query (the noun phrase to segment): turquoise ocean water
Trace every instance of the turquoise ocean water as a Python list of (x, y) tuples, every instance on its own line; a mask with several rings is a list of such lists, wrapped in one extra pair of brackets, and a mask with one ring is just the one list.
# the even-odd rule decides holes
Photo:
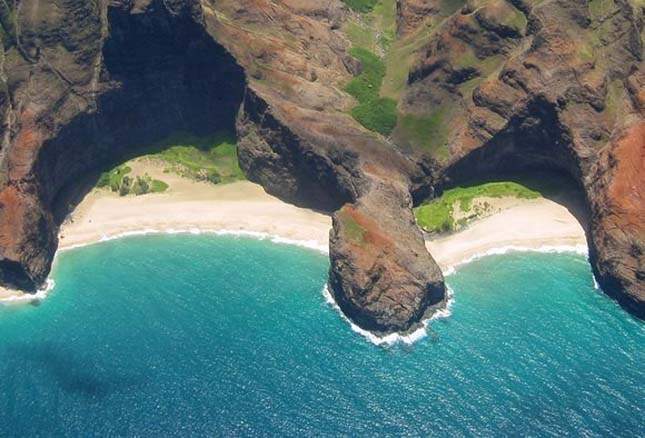
[(321, 293), (329, 264), (325, 256), (305, 249), (245, 238), (181, 235), (161, 235), (121, 239), (60, 254), (53, 273), (57, 286), (40, 306), (0, 307), (0, 436), (308, 436), (312, 435), (511, 436), (643, 436), (645, 432), (645, 327), (592, 287), (590, 268), (583, 256), (570, 254), (512, 254), (493, 256), (472, 262), (448, 278), (456, 297), (450, 317), (431, 322), (431, 335), (411, 346), (377, 347), (355, 333), (324, 300)]

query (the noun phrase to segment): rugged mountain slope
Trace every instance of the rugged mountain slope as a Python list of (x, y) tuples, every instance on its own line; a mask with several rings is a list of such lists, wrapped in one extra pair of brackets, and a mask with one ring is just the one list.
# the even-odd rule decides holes
[(402, 112), (421, 118), (440, 115), (448, 126), (434, 150), (434, 156), (445, 155), (444, 178), (457, 181), (478, 174), (488, 174), (532, 168), (559, 170), (571, 176), (580, 185), (586, 196), (591, 217), (590, 244), (592, 263), (604, 290), (637, 315), (643, 317), (645, 296), (644, 267), (645, 204), (644, 200), (645, 128), (643, 100), (645, 73), (643, 66), (643, 3), (623, 1), (509, 1), (492, 0), (470, 2), (438, 27), (435, 36), (420, 50), (401, 103)]
[(349, 114), (357, 102), (343, 87), (367, 67), (349, 55), (357, 41), (356, 25), (367, 18), (339, 1), (291, 0), (51, 0), (0, 0), (4, 52), (0, 63), (2, 135), (0, 154), (0, 283), (34, 291), (46, 278), (55, 249), (57, 225), (70, 208), (65, 195), (83, 179), (136, 150), (134, 146), (162, 137), (175, 128), (203, 131), (234, 123), (239, 137), (239, 159), (247, 175), (281, 198), (297, 204), (335, 212), (331, 243), (330, 283), (341, 308), (362, 327), (383, 332), (411, 329), (446, 298), (442, 274), (425, 247), (410, 208), (423, 196), (465, 178), (527, 168), (558, 169), (573, 177), (586, 192), (590, 214), (592, 261), (605, 290), (641, 318), (645, 312), (643, 182), (644, 135), (643, 6), (639, 1), (521, 1), (383, 0), (376, 8), (397, 21), (375, 33), (373, 49), (386, 60), (381, 96), (398, 100), (396, 126), (389, 137), (368, 131)]

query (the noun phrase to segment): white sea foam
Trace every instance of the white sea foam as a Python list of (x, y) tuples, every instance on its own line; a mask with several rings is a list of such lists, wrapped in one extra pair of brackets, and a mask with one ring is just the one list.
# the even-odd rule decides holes
[[(454, 302), (454, 292), (447, 286), (447, 303), (445, 308), (437, 311), (433, 316), (423, 321), (421, 327), (410, 333), (405, 334), (395, 333), (384, 336), (380, 336), (359, 327), (348, 318), (342, 311), (334, 299), (327, 285), (325, 285), (322, 292), (326, 303), (335, 309), (340, 315), (350, 326), (353, 331), (363, 336), (375, 345), (384, 346), (389, 346), (401, 343), (406, 345), (410, 345), (419, 340), (425, 338), (428, 334), (428, 327), (431, 321), (436, 319), (449, 317), (451, 314), (451, 308)], [(586, 245), (544, 245), (536, 247), (509, 245), (495, 248), (476, 254), (464, 259), (457, 263), (448, 267), (444, 272), (444, 276), (450, 276), (457, 272), (457, 268), (478, 259), (488, 256), (519, 252), (562, 253), (573, 253), (588, 256), (588, 249)], [(599, 288), (598, 283), (593, 276), (594, 287)]]
[(322, 288), (322, 293), (326, 304), (335, 309), (344, 321), (346, 321), (354, 332), (359, 334), (377, 346), (392, 346), (398, 344), (410, 345), (424, 338), (428, 335), (428, 326), (432, 320), (449, 317), (451, 314), (451, 308), (454, 302), (454, 295), (451, 289), (447, 287), (447, 298), (446, 307), (437, 311), (430, 317), (422, 321), (420, 327), (412, 332), (404, 334), (400, 333), (394, 333), (383, 336), (379, 336), (371, 332), (361, 328), (349, 319), (335, 301), (327, 284)]
[(329, 253), (328, 247), (315, 240), (306, 240), (292, 239), (264, 232), (244, 230), (218, 229), (186, 228), (175, 229), (173, 228), (163, 229), (145, 228), (147, 229), (135, 230), (109, 235), (104, 235), (97, 241), (77, 244), (64, 247), (58, 250), (62, 252), (95, 244), (129, 237), (156, 234), (190, 234), (194, 235), (207, 234), (223, 236), (248, 237), (263, 240), (269, 240), (274, 243), (297, 246), (317, 251), (325, 254)]
[[(129, 231), (111, 235), (104, 235), (96, 242), (91, 242), (73, 245), (59, 249), (60, 252), (82, 247), (89, 245), (123, 238), (153, 234), (210, 234), (222, 236), (231, 236), (248, 237), (263, 240), (268, 240), (274, 243), (293, 245), (317, 251), (325, 254), (329, 253), (328, 247), (315, 240), (301, 240), (286, 238), (263, 232), (245, 230), (189, 228), (185, 229), (163, 229), (145, 228), (147, 229)], [(379, 336), (361, 328), (351, 321), (342, 311), (334, 299), (327, 285), (321, 290), (326, 303), (335, 309), (338, 313), (350, 326), (353, 331), (363, 336), (375, 345), (382, 346), (391, 346), (397, 344), (410, 345), (428, 336), (428, 325), (432, 320), (449, 317), (454, 300), (453, 291), (447, 286), (447, 300), (445, 308), (438, 310), (430, 317), (421, 322), (421, 327), (410, 333), (395, 333), (384, 336)], [(448, 267), (444, 272), (445, 277), (454, 274), (458, 267), (487, 256), (517, 252), (567, 253), (588, 254), (587, 247), (583, 245), (546, 245), (538, 247), (532, 247), (509, 245), (492, 249), (476, 254)], [(1, 299), (0, 303), (15, 303), (39, 301), (45, 299), (49, 292), (55, 287), (54, 279), (48, 279), (45, 286), (35, 294), (19, 294)], [(594, 276), (594, 287), (600, 288)]]
[(161, 230), (148, 228), (146, 229), (129, 231), (111, 235), (104, 235), (99, 239), (98, 243), (124, 238), (128, 237), (137, 236), (152, 234), (158, 234), (164, 232)]
[[(487, 256), (505, 254), (515, 252), (528, 252), (551, 253), (574, 253), (588, 257), (588, 247), (582, 243), (577, 245), (544, 245), (536, 247), (509, 245), (495, 248), (476, 254), (464, 259), (457, 263), (447, 267), (444, 271), (444, 276), (449, 276), (457, 273), (457, 268), (467, 264), (475, 260), (483, 258)], [(601, 290), (600, 285), (592, 272), (592, 280), (594, 289)]]
[(0, 304), (16, 304), (38, 302), (44, 300), (50, 292), (54, 289), (55, 285), (55, 280), (51, 279), (47, 279), (45, 285), (34, 294), (30, 294), (19, 292), (17, 291), (15, 295), (7, 296), (9, 297), (0, 298)]
[(588, 256), (588, 249), (586, 245), (582, 244), (576, 245), (544, 245), (535, 247), (512, 245), (503, 246), (494, 248), (475, 254), (460, 261), (446, 268), (444, 272), (444, 276), (449, 276), (455, 273), (458, 267), (459, 267), (481, 258), (493, 255), (498, 255), (516, 252), (528, 252), (551, 253), (573, 253)]
[(82, 243), (70, 245), (58, 248), (57, 253), (68, 251), (88, 246), (98, 242), (88, 242), (86, 243)]

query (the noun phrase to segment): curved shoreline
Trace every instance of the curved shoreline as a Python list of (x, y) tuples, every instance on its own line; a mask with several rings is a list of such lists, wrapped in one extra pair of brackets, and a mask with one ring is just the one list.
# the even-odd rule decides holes
[[(327, 254), (331, 217), (287, 204), (265, 193), (260, 186), (247, 182), (239, 182), (221, 186), (215, 186), (183, 180), (176, 189), (164, 194), (122, 198), (105, 191), (94, 191), (78, 206), (73, 215), (61, 228), (58, 253), (80, 247), (131, 236), (154, 234), (204, 234), (237, 236), (268, 240), (275, 243), (295, 245)], [(563, 207), (551, 201), (542, 199), (520, 202), (515, 206), (473, 223), (470, 227), (455, 234), (425, 241), (446, 276), (452, 275), (458, 267), (471, 261), (489, 255), (518, 251), (587, 253), (584, 231), (575, 218)], [(325, 287), (323, 294), (326, 302), (337, 310), (353, 330), (377, 345), (411, 344), (428, 335), (427, 326), (431, 320), (449, 316), (453, 300), (451, 292), (444, 308), (435, 310), (431, 317), (422, 321), (420, 327), (408, 333), (380, 336), (361, 329), (344, 316)], [(46, 287), (32, 295), (16, 291), (0, 290), (0, 304), (19, 304), (42, 300), (54, 286), (54, 281), (49, 279)]]
[[(351, 329), (377, 346), (392, 346), (400, 343), (409, 346), (428, 336), (428, 328), (432, 320), (447, 318), (452, 315), (451, 309), (455, 300), (453, 290), (446, 284), (447, 298), (443, 306), (434, 310), (430, 317), (421, 320), (418, 327), (406, 333), (394, 333), (384, 336), (380, 336), (372, 332), (360, 328), (345, 315), (334, 299), (326, 284), (323, 288), (322, 293), (326, 303), (338, 312), (339, 316), (348, 323)], [(458, 268), (476, 260), (490, 256), (512, 253), (525, 253), (529, 252), (542, 253), (564, 253), (588, 256), (588, 249), (586, 245), (561, 245), (521, 246), (509, 245), (495, 248), (470, 256), (453, 265), (449, 266), (444, 272), (444, 276), (448, 277), (455, 274)], [(600, 288), (592, 272), (591, 278), (595, 289)]]
[(207, 234), (222, 236), (248, 237), (260, 240), (269, 240), (274, 243), (292, 245), (314, 250), (328, 255), (328, 247), (322, 245), (316, 240), (298, 240), (279, 236), (260, 231), (246, 230), (214, 229), (192, 227), (194, 228), (181, 228), (155, 229), (149, 228), (145, 229), (128, 231), (110, 235), (104, 235), (98, 240), (82, 243), (64, 246), (60, 247), (58, 252), (62, 252), (105, 242), (129, 237), (164, 234), (190, 234), (194, 235)]
[[(292, 245), (316, 251), (328, 255), (328, 248), (313, 240), (295, 240), (261, 232), (246, 230), (219, 230), (192, 228), (190, 229), (148, 229), (136, 230), (105, 236), (95, 241), (60, 248), (57, 253), (124, 238), (139, 236), (165, 234), (190, 234), (195, 235), (206, 234), (211, 235), (244, 237), (262, 240), (268, 240), (273, 243)], [(421, 321), (419, 327), (406, 333), (397, 333), (381, 336), (361, 328), (354, 323), (343, 313), (325, 284), (321, 292), (326, 304), (333, 308), (354, 332), (362, 336), (375, 345), (380, 346), (392, 346), (398, 344), (411, 345), (428, 336), (428, 327), (431, 321), (449, 317), (451, 313), (451, 308), (454, 303), (454, 292), (447, 286), (448, 293), (445, 305), (440, 308), (435, 309), (431, 316)], [(493, 255), (505, 254), (515, 252), (566, 253), (584, 255), (588, 254), (586, 245), (544, 245), (535, 247), (510, 245), (496, 248), (470, 256), (451, 266), (444, 272), (445, 276), (453, 275), (459, 267), (478, 259)], [(12, 295), (4, 296), (0, 295), (0, 305), (29, 303), (41, 301), (56, 287), (54, 279), (49, 278), (45, 286), (34, 294), (27, 294), (16, 290)], [(597, 284), (592, 275), (595, 288)]]

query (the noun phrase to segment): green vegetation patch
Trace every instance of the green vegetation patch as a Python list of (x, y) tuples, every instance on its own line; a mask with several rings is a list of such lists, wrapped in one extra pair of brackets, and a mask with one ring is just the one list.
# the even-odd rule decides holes
[(99, 188), (107, 187), (115, 192), (119, 192), (123, 182), (124, 177), (133, 170), (128, 166), (122, 165), (118, 166), (110, 171), (101, 174), (96, 185)]
[(469, 46), (465, 51), (455, 58), (454, 66), (458, 68), (473, 67), (477, 67), (480, 61), (479, 60), (472, 49)]
[[(245, 179), (243, 172), (239, 166), (235, 136), (227, 132), (221, 132), (210, 136), (196, 136), (184, 133), (177, 133), (162, 142), (150, 146), (142, 150), (142, 157), (156, 159), (165, 163), (164, 173), (174, 173), (193, 180), (209, 182), (215, 184), (232, 182)], [(123, 196), (131, 194), (138, 195), (149, 193), (163, 193), (170, 187), (166, 182), (152, 178), (147, 174), (134, 176), (130, 175), (132, 168), (124, 164), (116, 167), (110, 171), (101, 174), (95, 187), (100, 188), (105, 187)]]
[(125, 194), (143, 195), (149, 193), (162, 193), (166, 191), (169, 187), (169, 185), (163, 181), (155, 179), (153, 179), (147, 175), (142, 176), (137, 176), (132, 182), (127, 189), (128, 190), (124, 189)]
[(514, 8), (514, 12), (506, 19), (505, 24), (512, 28), (516, 30), (519, 34), (524, 35), (526, 34), (526, 30), (528, 23), (528, 21), (524, 13)]
[(364, 241), (367, 230), (360, 225), (348, 212), (341, 210), (338, 216), (343, 228), (345, 233), (350, 240), (360, 243)]
[(345, 4), (351, 9), (357, 12), (363, 13), (367, 13), (372, 11), (379, 1), (380, 0), (344, 0)]
[(155, 179), (151, 180), (150, 192), (155, 193), (160, 193), (164, 192), (169, 188), (168, 184), (163, 181)]
[(132, 177), (128, 175), (132, 170), (129, 166), (121, 165), (108, 172), (102, 173), (95, 187), (102, 188), (108, 188), (112, 191), (117, 193), (121, 196), (126, 196), (130, 194), (137, 195), (142, 195), (148, 193), (160, 193), (166, 191), (169, 187), (167, 183), (159, 180), (153, 179), (147, 175)]
[(160, 152), (149, 154), (148, 157), (162, 160), (170, 166), (165, 171), (175, 173), (193, 180), (210, 182), (215, 184), (220, 183), (227, 183), (245, 179), (237, 158), (237, 149), (235, 137), (230, 133), (222, 132), (212, 136), (200, 137), (184, 133), (177, 133), (161, 143), (154, 146), (154, 150), (160, 150)]
[(353, 47), (361, 47), (377, 53), (382, 53), (386, 52), (396, 38), (396, 0), (379, 0), (370, 12), (358, 15), (350, 15), (345, 22), (343, 26), (343, 31), (352, 43)]
[(359, 105), (351, 110), (352, 116), (366, 128), (384, 135), (389, 135), (397, 124), (397, 102), (390, 98), (381, 98), (379, 94), (385, 73), (385, 65), (379, 57), (364, 48), (353, 48), (350, 53), (360, 61), (363, 69), (360, 75), (349, 82), (345, 88), (346, 92), (358, 99)]
[(424, 231), (431, 232), (443, 232), (452, 230), (454, 225), (453, 212), (452, 204), (439, 200), (438, 200), (430, 204), (420, 206), (414, 210), (415, 216), (417, 223)]
[(450, 111), (446, 108), (440, 108), (427, 117), (421, 117), (410, 114), (406, 114), (401, 116), (394, 136), (399, 144), (414, 148), (421, 148), (433, 155), (441, 155), (447, 153), (448, 138), (450, 130), (449, 127), (449, 117)]
[(375, 30), (368, 24), (353, 22), (349, 22), (346, 26), (345, 32), (353, 46), (372, 50), (376, 48), (375, 44), (377, 39)]
[(351, 115), (362, 125), (368, 129), (386, 136), (390, 134), (396, 126), (397, 122), (397, 102), (390, 98), (379, 98), (375, 100), (362, 103), (351, 110)]
[(350, 54), (361, 62), (362, 70), (360, 75), (349, 82), (345, 89), (350, 94), (361, 102), (371, 99), (373, 100), (378, 98), (380, 89), (385, 75), (385, 66), (383, 62), (378, 56), (366, 49), (357, 47), (351, 49)]
[(502, 182), (494, 182), (464, 187), (457, 187), (446, 191), (438, 198), (425, 203), (414, 210), (415, 215), (418, 225), (427, 232), (443, 232), (450, 231), (455, 228), (454, 206), (458, 201), (460, 210), (467, 212), (471, 210), (473, 199), (483, 197), (490, 197), (494, 198), (511, 197), (522, 199), (534, 199), (541, 196), (540, 192), (514, 182), (504, 181)]
[(377, 30), (377, 41), (382, 48), (387, 51), (396, 39), (397, 35), (397, 13), (396, 0), (381, 0), (374, 8), (373, 12), (374, 16), (375, 26), (374, 26)]

